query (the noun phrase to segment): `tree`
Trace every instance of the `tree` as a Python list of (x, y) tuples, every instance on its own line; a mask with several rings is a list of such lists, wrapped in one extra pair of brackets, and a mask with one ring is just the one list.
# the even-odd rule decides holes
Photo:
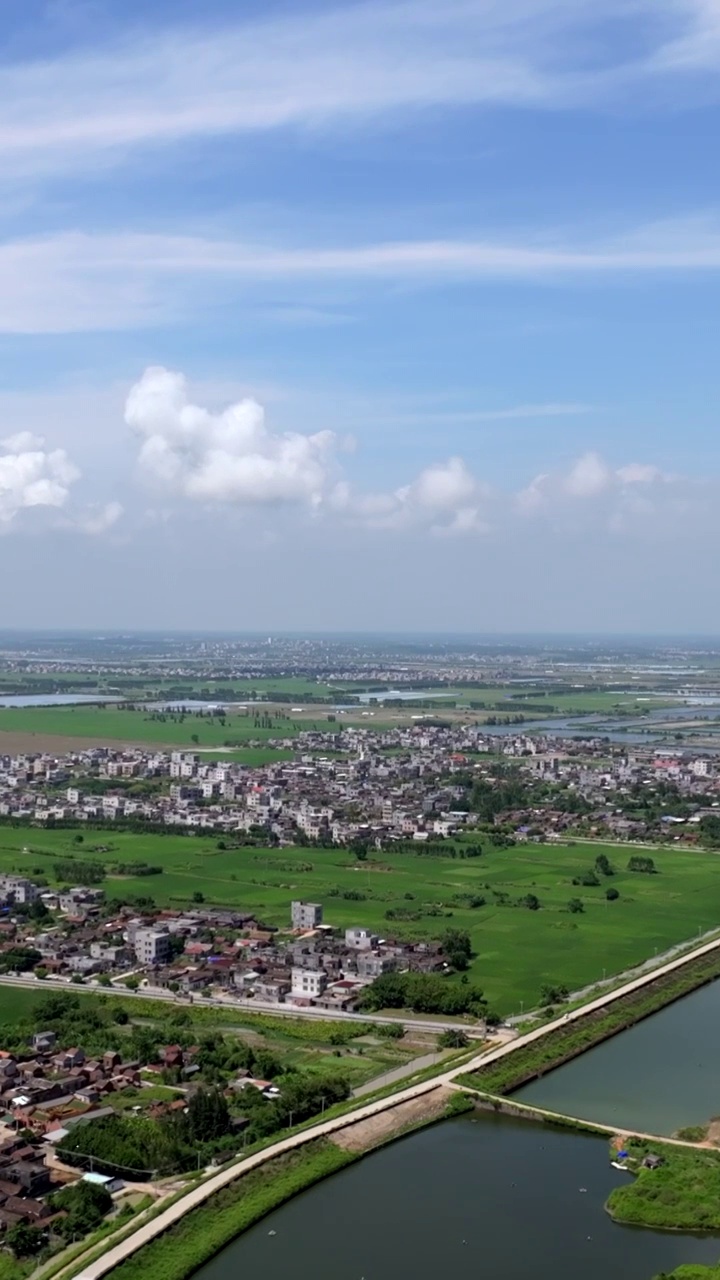
[(192, 902), (196, 904), (200, 904), (204, 903), (205, 899), (202, 891), (197, 890), (192, 893)]
[(535, 911), (540, 908), (540, 902), (536, 895), (532, 893), (529, 893), (523, 897), (519, 901), (520, 904), (530, 910)]
[(437, 1044), (439, 1049), (458, 1049), (467, 1047), (469, 1044), (469, 1038), (463, 1030), (458, 1029), (448, 1029), (442, 1032), (438, 1037)]
[[(379, 1024), (376, 1028), (376, 1032), (380, 1037), (388, 1039), (401, 1039), (405, 1034), (405, 1027), (400, 1023), (394, 1022)], [(343, 1034), (343, 1043), (345, 1038)]]
[(98, 1227), (103, 1218), (113, 1207), (112, 1197), (106, 1189), (86, 1182), (81, 1181), (54, 1194), (49, 1201), (54, 1211), (64, 1210), (66, 1215), (58, 1224), (58, 1229), (65, 1239), (85, 1236)]
[(584, 912), (584, 904), (580, 898), (571, 898), (568, 903), (568, 911), (571, 913), (576, 914)]
[(5, 1242), (17, 1258), (29, 1257), (39, 1252), (43, 1244), (43, 1236), (40, 1230), (36, 1229), (21, 1221), (8, 1231), (5, 1238)]
[(597, 887), (600, 882), (598, 876), (594, 870), (590, 869), (572, 882), (575, 884), (579, 884), (585, 887)]
[(614, 901), (618, 900), (620, 896), (619, 892), (616, 888), (612, 887), (606, 890), (605, 896), (607, 901)]
[(606, 854), (599, 854), (595, 861), (595, 870), (601, 875), (608, 877), (614, 875), (614, 870)]
[(0, 955), (0, 971), (6, 972), (10, 971), (23, 972), (33, 969), (35, 965), (42, 960), (41, 953), (33, 948), (20, 945), (15, 945)]
[(629, 860), (627, 869), (629, 871), (650, 874), (656, 874), (656, 869), (653, 858), (643, 855), (632, 855)]
[(544, 983), (541, 987), (539, 1001), (542, 1006), (550, 1005), (567, 1000), (569, 993), (568, 988), (564, 985), (549, 983)]
[(136, 991), (140, 987), (140, 982), (138, 978), (133, 975), (131, 975), (124, 980), (125, 987), (132, 991)]
[(199, 735), (195, 733), (194, 732), (191, 736), (191, 742), (196, 745), (200, 744), (199, 743)]
[(197, 1143), (210, 1142), (223, 1136), (228, 1132), (230, 1121), (229, 1109), (226, 1100), (218, 1089), (201, 1089), (193, 1094), (188, 1105), (187, 1121), (191, 1139)]
[(455, 929), (448, 929), (443, 934), (440, 940), (443, 952), (454, 969), (461, 972), (467, 969), (472, 955), (472, 943), (469, 935), (466, 931)]

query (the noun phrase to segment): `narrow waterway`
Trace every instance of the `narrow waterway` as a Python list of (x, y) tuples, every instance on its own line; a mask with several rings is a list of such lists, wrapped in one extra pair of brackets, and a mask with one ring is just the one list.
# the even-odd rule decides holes
[(586, 1119), (667, 1136), (679, 1128), (708, 1122), (720, 1112), (720, 981), (714, 981), (522, 1089), (514, 1095), (518, 1100)]
[(486, 1276), (504, 1280), (556, 1280), (561, 1277), (603, 1280), (619, 1275), (625, 1280), (647, 1280), (684, 1262), (716, 1262), (720, 1256), (720, 1239), (698, 1238), (618, 1227), (603, 1211), (609, 1191), (628, 1176), (610, 1168), (607, 1144), (599, 1139), (481, 1114), (446, 1122), (395, 1143), (288, 1202), (235, 1241), (198, 1273), (202, 1280), (234, 1280), (238, 1276), (262, 1276), (264, 1280), (410, 1280), (433, 1280), (447, 1275)]

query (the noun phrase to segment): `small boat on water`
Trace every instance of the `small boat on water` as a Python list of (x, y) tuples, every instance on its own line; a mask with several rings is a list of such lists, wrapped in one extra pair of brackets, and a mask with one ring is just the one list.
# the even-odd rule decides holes
[(626, 1165), (618, 1161), (611, 1161), (611, 1167), (620, 1170), (625, 1171), (629, 1171)]

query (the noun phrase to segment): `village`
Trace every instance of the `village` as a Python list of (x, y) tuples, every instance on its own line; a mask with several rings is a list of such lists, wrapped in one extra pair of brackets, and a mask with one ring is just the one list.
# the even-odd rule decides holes
[[(51, 826), (87, 824), (261, 835), (275, 845), (378, 843), (404, 840), (423, 841), (450, 837), (478, 821), (468, 802), (469, 787), (478, 779), (494, 784), (511, 772), (523, 782), (527, 795), (520, 803), (492, 816), (517, 838), (551, 838), (581, 823), (583, 830), (620, 838), (642, 838), (667, 834), (693, 842), (702, 819), (715, 811), (720, 775), (714, 754), (649, 745), (619, 745), (601, 737), (567, 738), (523, 733), (505, 725), (503, 734), (493, 734), (483, 727), (413, 723), (383, 732), (345, 727), (332, 731), (306, 731), (289, 740), (280, 737), (265, 745), (278, 759), (252, 766), (198, 752), (118, 746), (92, 747), (58, 756), (44, 752), (0, 756), (0, 820)], [(544, 788), (541, 805), (532, 803), (539, 787)]]

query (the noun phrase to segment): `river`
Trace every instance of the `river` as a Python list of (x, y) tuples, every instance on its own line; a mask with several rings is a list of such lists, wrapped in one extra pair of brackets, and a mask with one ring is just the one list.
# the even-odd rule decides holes
[(720, 980), (699, 989), (515, 1093), (518, 1100), (582, 1118), (667, 1136), (683, 1126), (706, 1123), (720, 1112)]
[(238, 1276), (262, 1276), (264, 1280), (410, 1280), (436, 1280), (440, 1275), (486, 1276), (504, 1280), (556, 1280), (560, 1278), (646, 1280), (683, 1262), (716, 1262), (720, 1256), (720, 1239), (699, 1238), (618, 1227), (603, 1208), (610, 1190), (628, 1176), (610, 1168), (607, 1144), (600, 1139), (480, 1114), (448, 1121), (396, 1142), (288, 1202), (228, 1246), (198, 1273), (199, 1280), (234, 1280)]
[(86, 704), (111, 703), (121, 701), (118, 696), (107, 696), (95, 694), (37, 694), (35, 695), (0, 695), (0, 708), (43, 707), (68, 706)]

